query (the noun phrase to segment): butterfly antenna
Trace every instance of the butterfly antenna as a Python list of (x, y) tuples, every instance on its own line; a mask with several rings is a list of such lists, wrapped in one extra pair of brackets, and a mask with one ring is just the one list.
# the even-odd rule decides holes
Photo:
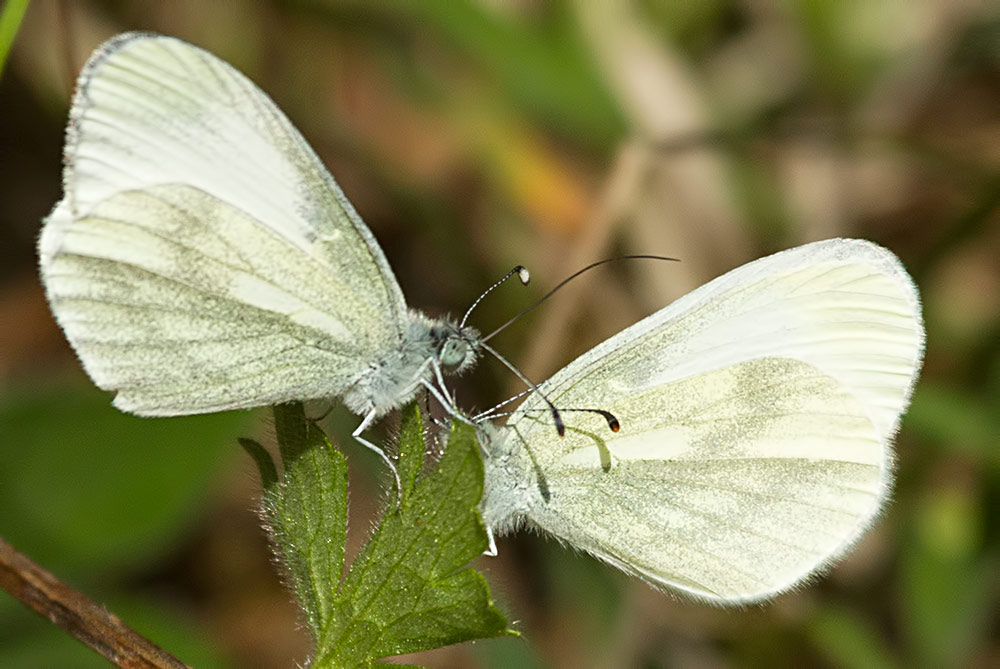
[(546, 403), (551, 413), (558, 433), (560, 437), (565, 436), (565, 425), (559, 411), (556, 407), (538, 387), (538, 386), (531, 381), (515, 366), (494, 349), (484, 342), (480, 342), (480, 346), (507, 367), (511, 371)]
[(530, 281), (530, 273), (523, 265), (517, 265), (508, 272), (504, 276), (489, 287), (473, 302), (461, 320), (459, 328), (464, 327), (471, 313), (482, 300), (490, 293), (501, 285), (513, 275), (517, 274), (522, 284), (527, 286)]
[(531, 392), (530, 387), (500, 402), (488, 409), (481, 411), (472, 417), (474, 422), (479, 422), (480, 420), (489, 419), (504, 415), (510, 415), (512, 412), (499, 413), (499, 409), (517, 400)]
[[(616, 433), (620, 431), (620, 422), (615, 415), (606, 410), (587, 408), (567, 408), (563, 407), (560, 411), (562, 413), (577, 412), (584, 413), (593, 413), (602, 416), (606, 421), (610, 430)], [(546, 409), (516, 409), (511, 411), (491, 413), (487, 412), (482, 413), (476, 416), (475, 420), (493, 419), (504, 416), (509, 416), (518, 413), (526, 413), (544, 411)]]
[[(481, 342), (486, 342), (544, 302), (571, 281), (586, 272), (604, 264), (615, 261), (634, 259), (649, 259), (669, 261), (680, 261), (676, 258), (653, 255), (624, 255), (597, 261), (575, 272), (558, 284), (542, 297), (524, 309), (488, 335), (482, 338)], [(492, 286), (487, 292), (493, 289)]]
[(620, 422), (611, 412), (599, 409), (569, 409), (569, 411), (595, 413), (602, 416), (606, 421), (610, 430), (616, 433), (620, 431)]

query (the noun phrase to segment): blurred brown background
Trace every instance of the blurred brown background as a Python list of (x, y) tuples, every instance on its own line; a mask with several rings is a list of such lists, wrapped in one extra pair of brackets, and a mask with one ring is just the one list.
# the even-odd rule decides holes
[[(625, 252), (678, 256), (682, 263), (624, 263), (593, 272), (504, 334), (496, 344), (536, 380), (545, 377), (586, 349), (726, 269), (775, 250), (833, 236), (867, 237), (898, 253), (921, 287), (928, 339), (923, 377), (898, 439), (897, 482), (890, 510), (847, 560), (812, 586), (762, 607), (725, 611), (674, 599), (543, 538), (527, 534), (500, 542), (500, 557), (478, 562), (522, 637), (452, 647), (408, 659), (441, 667), (660, 667), (814, 663), (836, 666), (1000, 666), (1000, 216), (1000, 5), (972, 0), (903, 2), (586, 2), (197, 2), (31, 1), (0, 78), (0, 534), (189, 663), (201, 666), (292, 666), (309, 652), (303, 628), (276, 577), (253, 511), (258, 485), (252, 465), (235, 444), (236, 435), (267, 436), (267, 411), (159, 421), (123, 417), (87, 380), (48, 312), (37, 277), (33, 247), (41, 219), (60, 196), (60, 151), (72, 82), (91, 49), (119, 31), (140, 29), (172, 34), (208, 49), (245, 72), (276, 100), (316, 149), (382, 244), (411, 305), (431, 313), (461, 313), (481, 290), (517, 262), (533, 271), (530, 288), (506, 287), (484, 303), (474, 323), (488, 331), (584, 263)], [(101, 660), (0, 593), (0, 666), (104, 666)], [(385, 474), (361, 447), (344, 440), (352, 472), (352, 540), (357, 546), (371, 525)], [(488, 406), (519, 387), (499, 365), (486, 361), (459, 385), (462, 406)], [(343, 436), (357, 421), (340, 410), (331, 420), (330, 433)]]

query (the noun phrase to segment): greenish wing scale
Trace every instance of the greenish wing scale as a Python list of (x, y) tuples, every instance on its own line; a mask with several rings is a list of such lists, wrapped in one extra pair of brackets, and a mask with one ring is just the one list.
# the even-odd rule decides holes
[[(773, 594), (802, 579), (833, 555), (838, 555), (862, 533), (879, 508), (886, 489), (888, 464), (877, 432), (859, 403), (834, 380), (810, 365), (795, 360), (771, 358), (748, 361), (605, 404), (621, 420), (621, 431), (606, 437), (598, 417), (582, 430), (569, 430), (558, 450), (539, 444), (550, 441), (551, 426), (536, 424), (521, 431), (546, 479), (549, 500), (536, 499), (528, 514), (532, 523), (625, 570), (658, 585), (675, 587), (698, 597), (731, 601)], [(612, 466), (604, 472), (594, 435), (602, 435)], [(558, 400), (575, 401), (572, 392)]]

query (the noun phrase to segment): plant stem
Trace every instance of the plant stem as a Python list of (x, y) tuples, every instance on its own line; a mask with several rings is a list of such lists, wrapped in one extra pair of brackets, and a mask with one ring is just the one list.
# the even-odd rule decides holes
[(60, 580), (0, 538), (0, 586), (14, 597), (118, 666), (132, 668), (183, 668), (188, 666), (136, 632), (107, 610)]

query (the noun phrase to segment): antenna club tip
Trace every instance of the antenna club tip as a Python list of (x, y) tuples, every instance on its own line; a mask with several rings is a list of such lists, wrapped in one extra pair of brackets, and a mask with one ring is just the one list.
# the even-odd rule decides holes
[(530, 272), (523, 266), (519, 265), (514, 268), (518, 275), (519, 279), (523, 285), (528, 285), (530, 281)]
[(620, 428), (620, 422), (616, 419), (612, 419), (609, 423), (610, 430), (615, 433), (619, 432)]

